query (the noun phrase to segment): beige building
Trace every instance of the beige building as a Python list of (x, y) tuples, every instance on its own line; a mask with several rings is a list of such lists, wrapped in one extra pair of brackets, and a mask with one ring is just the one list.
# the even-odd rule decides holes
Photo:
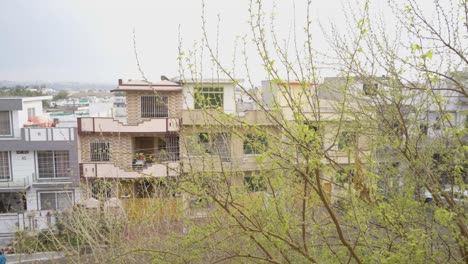
[(119, 79), (119, 87), (112, 92), (125, 92), (127, 100), (127, 119), (123, 122), (110, 118), (86, 117), (78, 118), (78, 129), (80, 144), (80, 163), (82, 180), (90, 186), (94, 196), (137, 198), (147, 196), (148, 179), (179, 175), (179, 136), (181, 120), (182, 98), (182, 87), (177, 83), (166, 81), (151, 83), (140, 81), (132, 81), (124, 82)]
[[(286, 129), (300, 136), (310, 137), (308, 148), (317, 148), (328, 149), (327, 153), (333, 162), (324, 158), (323, 163), (333, 166), (338, 164), (344, 168), (354, 166), (356, 155), (347, 149), (347, 145), (364, 142), (361, 138), (344, 129), (338, 129), (339, 116), (334, 100), (317, 99), (318, 108), (312, 104), (316, 94), (315, 85), (304, 86), (296, 81), (281, 87), (270, 82), (263, 82), (261, 92), (262, 107), (255, 108), (264, 110), (237, 110), (236, 93), (237, 81), (225, 80), (203, 80), (196, 82), (172, 82), (167, 80), (153, 83), (141, 81), (132, 81), (124, 82), (119, 79), (119, 86), (113, 92), (125, 92), (127, 101), (127, 119), (123, 122), (108, 118), (84, 117), (79, 119), (78, 126), (80, 153), (80, 168), (82, 180), (90, 187), (90, 195), (99, 198), (145, 198), (178, 195), (166, 189), (167, 181), (158, 181), (158, 179), (172, 179), (176, 180), (177, 176), (198, 175), (205, 177), (223, 174), (236, 186), (243, 186), (253, 192), (265, 190), (266, 186), (259, 186), (252, 183), (257, 176), (273, 170), (280, 170), (284, 162), (290, 159), (292, 163), (298, 160), (300, 152), (289, 136), (284, 135)], [(336, 175), (325, 169), (326, 173), (323, 185), (332, 193), (331, 181), (336, 180)], [(185, 195), (188, 201), (185, 205), (190, 207), (200, 201), (200, 197)], [(283, 161), (273, 160), (274, 155), (279, 153), (287, 158)], [(313, 144), (315, 136), (321, 136), (320, 147)], [(352, 117), (344, 117), (351, 125)]]

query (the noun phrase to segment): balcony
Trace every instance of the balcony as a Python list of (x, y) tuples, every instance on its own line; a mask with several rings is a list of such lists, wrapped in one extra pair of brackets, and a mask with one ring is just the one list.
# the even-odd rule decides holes
[(81, 176), (85, 178), (125, 178), (129, 179), (131, 178), (154, 177), (158, 177), (177, 176), (179, 173), (179, 162), (167, 162), (161, 163), (145, 164), (139, 167), (135, 167), (134, 169), (124, 169), (119, 166), (117, 166), (113, 163), (97, 163), (88, 162), (82, 163), (80, 165)]
[(31, 141), (29, 142), (36, 141), (76, 141), (75, 134), (75, 128), (63, 127), (50, 127), (48, 128), (22, 128), (24, 137), (24, 141)]
[(19, 179), (14, 179), (13, 181), (9, 181), (5, 180), (0, 181), (0, 192), (19, 192), (27, 190), (31, 185), (29, 178), (21, 178)]
[(222, 122), (229, 120), (231, 124), (235, 124), (242, 125), (240, 124), (261, 125), (271, 125), (273, 124), (270, 118), (267, 113), (257, 110), (252, 110), (238, 113), (237, 116), (229, 116), (233, 119), (226, 119), (229, 115), (220, 112), (216, 110), (184, 110), (182, 113), (182, 118), (184, 122), (184, 125), (218, 125)]
[(81, 133), (89, 132), (96, 133), (130, 133), (134, 132), (141, 133), (157, 133), (178, 132), (180, 129), (180, 119), (176, 118), (156, 118), (145, 121), (138, 124), (132, 125), (125, 124), (119, 121), (112, 118), (103, 118), (87, 117), (78, 118), (78, 132)]

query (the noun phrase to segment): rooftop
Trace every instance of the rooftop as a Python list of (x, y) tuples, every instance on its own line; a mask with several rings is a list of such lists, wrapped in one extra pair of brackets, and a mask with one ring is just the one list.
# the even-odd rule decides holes
[(181, 91), (182, 87), (178, 83), (166, 80), (155, 82), (150, 82), (142, 80), (129, 80), (124, 82), (122, 79), (119, 79), (119, 85), (117, 89), (110, 90), (112, 92), (116, 92), (123, 91), (121, 92), (136, 91)]

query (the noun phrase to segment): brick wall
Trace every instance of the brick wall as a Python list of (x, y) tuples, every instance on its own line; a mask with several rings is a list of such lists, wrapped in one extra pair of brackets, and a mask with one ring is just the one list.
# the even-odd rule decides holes
[[(127, 112), (128, 124), (137, 124), (150, 119), (141, 117), (141, 95), (155, 95), (157, 93), (152, 92), (127, 92), (126, 96), (127, 104)], [(183, 99), (182, 92), (156, 92), (160, 95), (168, 96), (169, 112), (169, 117), (174, 118), (180, 118), (181, 116), (182, 107)]]
[(109, 134), (97, 135), (99, 134), (89, 135), (83, 134), (85, 135), (80, 135), (81, 145), (81, 162), (91, 162), (90, 157), (90, 143), (95, 142), (110, 142), (110, 151), (111, 155), (110, 162), (114, 163), (117, 166), (124, 168), (131, 168), (133, 156), (132, 152), (133, 148), (132, 144), (132, 139), (130, 135)]

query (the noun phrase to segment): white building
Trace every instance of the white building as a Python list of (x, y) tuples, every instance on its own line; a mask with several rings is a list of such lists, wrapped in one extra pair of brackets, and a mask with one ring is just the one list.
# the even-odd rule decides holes
[(44, 228), (53, 222), (54, 212), (71, 206), (79, 198), (79, 173), (77, 151), (77, 137), (75, 128), (61, 127), (43, 127), (51, 124), (37, 123), (32, 126), (28, 121), (43, 115), (42, 100), (51, 100), (51, 96), (42, 96), (38, 97), (0, 97), (0, 236), (10, 236), (15, 232), (20, 229), (36, 230)]

